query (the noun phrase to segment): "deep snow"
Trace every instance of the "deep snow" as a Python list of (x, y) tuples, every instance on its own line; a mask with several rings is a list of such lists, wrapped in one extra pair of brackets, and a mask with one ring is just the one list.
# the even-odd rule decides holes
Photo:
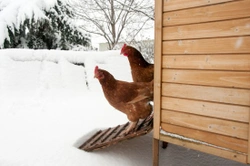
[[(98, 81), (93, 78), (93, 70), (96, 65), (107, 70), (117, 78), (122, 80), (131, 81), (130, 69), (126, 57), (119, 55), (119, 51), (96, 52), (84, 52), (35, 50), (10, 49), (8, 50), (0, 50), (0, 162), (0, 166), (100, 166), (148, 166), (152, 165), (152, 133), (147, 135), (123, 142), (105, 149), (94, 152), (87, 152), (77, 149), (80, 144), (89, 137), (97, 130), (122, 124), (127, 121), (126, 116), (112, 108), (105, 99)], [(243, 164), (170, 144), (166, 150), (160, 148), (160, 166), (178, 166), (243, 166)], [(85, 65), (73, 65), (71, 62)]]

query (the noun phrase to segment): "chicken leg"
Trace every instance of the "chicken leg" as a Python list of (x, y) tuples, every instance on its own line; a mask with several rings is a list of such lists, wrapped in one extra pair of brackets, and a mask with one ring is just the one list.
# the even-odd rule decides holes
[(136, 125), (137, 125), (138, 121), (134, 122), (130, 122), (130, 123), (128, 127), (124, 133), (124, 135), (126, 135), (134, 129), (135, 129)]

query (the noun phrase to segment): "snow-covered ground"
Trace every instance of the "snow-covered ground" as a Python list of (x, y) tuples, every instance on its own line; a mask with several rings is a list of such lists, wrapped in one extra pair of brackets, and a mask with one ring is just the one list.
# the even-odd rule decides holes
[[(0, 50), (0, 162), (0, 166), (108, 166), (148, 166), (152, 165), (152, 132), (148, 135), (125, 141), (116, 145), (94, 152), (86, 152), (77, 148), (85, 140), (89, 138), (95, 131), (127, 122), (126, 116), (110, 106), (105, 99), (98, 81), (93, 78), (93, 70), (96, 65), (107, 70), (117, 78), (122, 80), (131, 81), (130, 69), (126, 57), (119, 55), (119, 51), (96, 52), (85, 52), (34, 50), (9, 49), (11, 50)], [(199, 152), (170, 144), (166, 150), (160, 148), (160, 166), (178, 166), (243, 166), (243, 164)], [(71, 62), (85, 65), (73, 65)]]

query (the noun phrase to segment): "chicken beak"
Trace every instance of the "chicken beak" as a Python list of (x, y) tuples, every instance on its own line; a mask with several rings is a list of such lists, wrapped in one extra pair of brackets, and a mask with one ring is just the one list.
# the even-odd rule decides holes
[(98, 78), (98, 74), (96, 72), (94, 75), (94, 78)]

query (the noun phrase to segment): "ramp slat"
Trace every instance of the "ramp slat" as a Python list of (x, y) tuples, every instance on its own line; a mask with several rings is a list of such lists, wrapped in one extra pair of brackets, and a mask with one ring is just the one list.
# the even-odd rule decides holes
[(79, 147), (79, 149), (90, 152), (91, 151), (100, 149), (105, 148), (111, 145), (113, 145), (119, 142), (137, 137), (149, 133), (153, 128), (153, 116), (151, 115), (139, 123), (138, 123), (133, 132), (128, 133), (130, 134), (124, 135), (123, 136), (124, 131), (129, 127), (129, 122), (125, 123), (126, 124), (115, 126), (117, 127), (110, 128), (103, 130), (98, 131)]

